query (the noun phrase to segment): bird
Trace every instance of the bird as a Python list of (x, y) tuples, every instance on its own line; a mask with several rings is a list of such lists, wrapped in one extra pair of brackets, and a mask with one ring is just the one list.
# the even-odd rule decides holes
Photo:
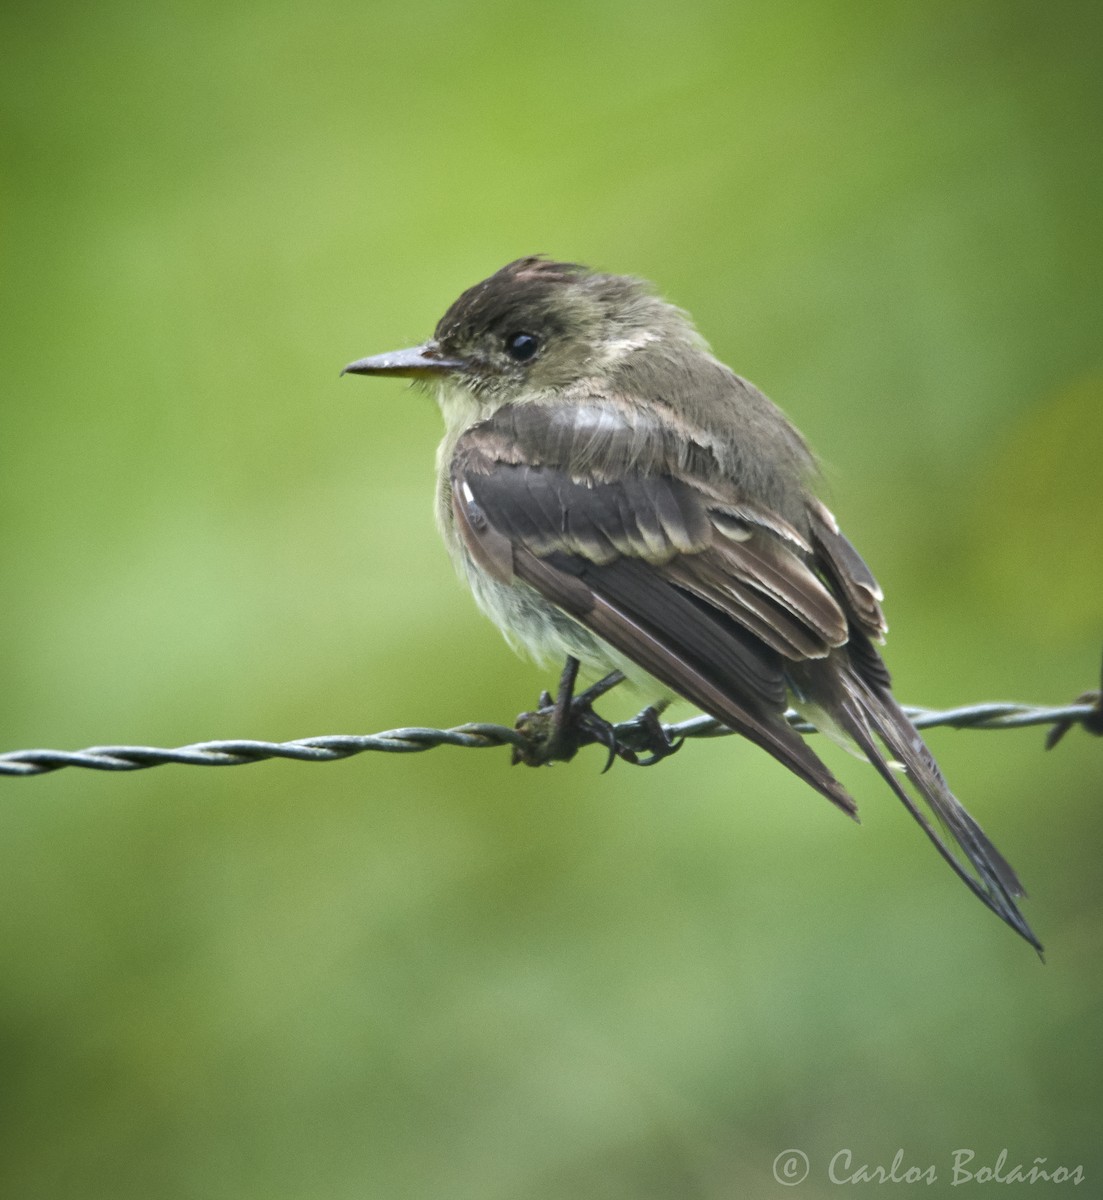
[[(593, 723), (591, 700), (624, 677), (656, 698), (652, 716), (672, 697), (683, 698), (759, 747), (856, 820), (855, 800), (784, 715), (791, 704), (817, 728), (868, 760), (967, 888), (1041, 954), (1042, 946), (1017, 906), (1025, 892), (1015, 872), (951, 790), (932, 753), (897, 700), (879, 649), (887, 630), (876, 578), (818, 496), (819, 466), (803, 436), (771, 399), (716, 358), (686, 312), (665, 300), (644, 280), (532, 254), (510, 262), (458, 296), (422, 345), (354, 360), (341, 374), (410, 378), (436, 394), (446, 429), (437, 453), (436, 517), (443, 539), (462, 579), (514, 648), (541, 662), (566, 660), (555, 712), (561, 736), (573, 713)], [(572, 693), (579, 665), (606, 678), (578, 702)], [(655, 718), (649, 723), (653, 760), (670, 752)]]

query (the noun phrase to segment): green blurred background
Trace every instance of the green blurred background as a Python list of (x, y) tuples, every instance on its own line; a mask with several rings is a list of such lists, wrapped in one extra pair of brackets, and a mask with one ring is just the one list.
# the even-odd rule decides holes
[[(513, 718), (549, 679), (514, 658), (454, 579), (432, 527), (430, 492), (439, 418), (431, 401), (396, 384), (337, 378), (349, 359), (421, 340), (456, 293), (517, 255), (541, 251), (647, 277), (693, 314), (718, 353), (784, 405), (825, 459), (827, 497), (888, 590), (889, 656), (903, 701), (941, 706), (993, 698), (1065, 702), (1095, 681), (1103, 635), (1101, 9), (1093, 3), (705, 3), (142, 5), (6, 5), (0, 18), (2, 113), (1, 748), (298, 736)], [(23, 1198), (611, 1198), (833, 1196), (829, 1159), (938, 1168), (924, 1195), (950, 1193), (953, 1150), (1085, 1169), (1084, 1195), (1103, 1186), (1100, 1026), (1102, 746), (1078, 731), (1049, 756), (1038, 733), (935, 733), (930, 740), (959, 792), (1025, 878), (1048, 966), (968, 895), (868, 768), (825, 749), (863, 807), (859, 829), (747, 743), (698, 743), (656, 770), (599, 770), (597, 750), (549, 771), (510, 770), (505, 750), (297, 764), (0, 781), (0, 1195)], [(796, 1190), (775, 1183), (771, 1163), (789, 1146), (810, 1156), (809, 1178)]]

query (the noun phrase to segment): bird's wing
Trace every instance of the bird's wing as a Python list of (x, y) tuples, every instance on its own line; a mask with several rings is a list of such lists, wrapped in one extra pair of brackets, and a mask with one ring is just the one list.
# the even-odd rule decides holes
[[(522, 581), (668, 687), (756, 743), (852, 816), (857, 807), (829, 770), (783, 718), (789, 686), (820, 706), (871, 761), (956, 873), (984, 903), (1040, 950), (1040, 945), (1014, 903), (1024, 892), (1012, 869), (949, 789), (926, 745), (891, 695), (889, 675), (874, 645), (885, 634), (880, 588), (828, 511), (811, 498), (803, 531), (744, 495), (725, 478), (706, 439), (609, 397), (591, 397), (564, 405), (507, 405), (457, 439), (450, 467), (453, 512), (457, 530), (473, 560), (501, 583)], [(884, 741), (938, 821), (932, 823), (899, 781), (873, 735)], [(964, 863), (940, 830), (961, 849)]]
[[(659, 455), (653, 431), (640, 427), (648, 417), (596, 400), (569, 406), (506, 406), (459, 438), (451, 462), (452, 503), (457, 529), (474, 561), (501, 582), (523, 581), (667, 686), (767, 750), (852, 815), (854, 802), (783, 716), (786, 703), (786, 661), (824, 656), (847, 640), (847, 618), (838, 601), (808, 563), (811, 549), (806, 538), (784, 521), (693, 469), (709, 457), (707, 447), (688, 441)], [(677, 476), (659, 469), (673, 460), (680, 464)]]

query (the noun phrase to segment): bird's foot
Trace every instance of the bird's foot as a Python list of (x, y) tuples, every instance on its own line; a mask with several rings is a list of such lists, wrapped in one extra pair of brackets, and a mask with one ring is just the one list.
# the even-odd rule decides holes
[(649, 706), (618, 729), (617, 754), (626, 761), (638, 766), (652, 766), (675, 753), (683, 746), (684, 738), (672, 738), (660, 720), (660, 710), (654, 706)]
[(593, 710), (593, 702), (623, 680), (621, 672), (612, 673), (576, 696), (573, 692), (579, 666), (576, 659), (568, 658), (555, 700), (546, 690), (541, 694), (536, 711), (519, 714), (514, 727), (524, 735), (527, 745), (513, 749), (512, 762), (533, 766), (545, 765), (557, 761), (569, 761), (585, 745), (599, 744), (607, 748), (608, 758), (604, 770), (608, 770), (620, 750), (614, 726)]

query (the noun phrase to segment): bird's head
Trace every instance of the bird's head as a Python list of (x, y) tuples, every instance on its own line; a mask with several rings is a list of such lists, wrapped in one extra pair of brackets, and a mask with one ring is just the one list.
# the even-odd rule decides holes
[(701, 344), (685, 313), (655, 296), (647, 283), (631, 277), (602, 274), (580, 265), (531, 256), (513, 261), (463, 293), (444, 314), (429, 341), (412, 348), (358, 360), (344, 369), (349, 373), (404, 376), (438, 384), (442, 398), (458, 390), (465, 392), (486, 412), (505, 403), (551, 395), (591, 377), (604, 377), (625, 355), (658, 342)]

